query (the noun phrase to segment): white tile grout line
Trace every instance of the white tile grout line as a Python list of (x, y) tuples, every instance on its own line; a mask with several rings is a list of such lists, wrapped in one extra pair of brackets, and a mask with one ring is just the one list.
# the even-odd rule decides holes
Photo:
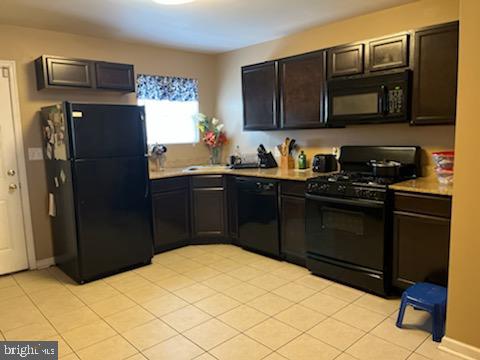
[[(56, 331), (58, 336), (67, 344), (75, 355), (78, 356), (77, 352), (73, 348), (66, 340), (58, 331), (58, 330), (50, 320), (40, 308), (32, 298), (31, 295), (25, 292), (27, 296), (32, 303), (42, 315), (44, 318), (52, 327)], [(24, 291), (23, 287), (21, 285), (15, 277), (14, 278), (14, 279), (18, 286), (22, 288), (23, 292)], [(63, 286), (68, 289), (64, 284), (60, 283)]]
[[(299, 301), (293, 301), (288, 299), (286, 300), (292, 301), (291, 305), (279, 312), (284, 311), (298, 304), (304, 300), (323, 292), (326, 289), (336, 284), (337, 283), (333, 282), (324, 288), (320, 290), (314, 289), (305, 285), (296, 283), (296, 281), (305, 276), (308, 276), (308, 274), (292, 280), (283, 278), (288, 282), (280, 286), (270, 290), (262, 289), (265, 293), (257, 296), (245, 302), (240, 301), (239, 300), (240, 304), (220, 314), (213, 316), (207, 313), (210, 317), (210, 318), (192, 327), (193, 328), (198, 326), (214, 318), (230, 327), (232, 327), (225, 323), (220, 319), (218, 317), (227, 312), (231, 311), (240, 306), (245, 305), (251, 307), (248, 303), (259, 297), (269, 293), (272, 293), (278, 296), (282, 296), (273, 293), (273, 291), (283, 286), (293, 283), (310, 289), (316, 291), (306, 298)], [(293, 341), (300, 336), (307, 333), (310, 329), (316, 326), (320, 323), (331, 317), (348, 306), (356, 302), (356, 301), (367, 294), (365, 293), (353, 300), (347, 300), (343, 298), (333, 295), (327, 294), (333, 297), (347, 302), (347, 304), (343, 307), (331, 315), (321, 314), (327, 317), (317, 323), (313, 326), (305, 331), (295, 329), (300, 332), (300, 334), (287, 343), (282, 345), (282, 347)], [(100, 317), (101, 321), (102, 320), (119, 335), (129, 343), (136, 349), (140, 352), (143, 352), (149, 349), (150, 347), (141, 351), (132, 344), (119, 332), (110, 325), (104, 318), (104, 317), (97, 313), (85, 302), (78, 296), (68, 287), (59, 280), (55, 275), (50, 272), (50, 276), (51, 275), (71, 293), (77, 298), (88, 308)], [(208, 278), (212, 278), (221, 274), (225, 274), (231, 276), (228, 273), (236, 269), (230, 269), (226, 270), (216, 269), (206, 264), (201, 263), (195, 260), (195, 258), (203, 255), (208, 253), (193, 255), (195, 256), (189, 257), (176, 253), (181, 252), (180, 248), (173, 251), (175, 252), (167, 252), (163, 254), (170, 253), (182, 257), (186, 260), (190, 260), (197, 263), (203, 267), (207, 267), (215, 270), (221, 273)], [(195, 303), (216, 295), (221, 294), (231, 298), (231, 297), (223, 293), (223, 291), (227, 290), (236, 286), (234, 286), (224, 289), (221, 291), (212, 288), (202, 282), (209, 279), (198, 280), (191, 278), (196, 284), (201, 284), (210, 288), (215, 291), (215, 294), (191, 302), (184, 299), (188, 304), (193, 306), (202, 311), (204, 311), (197, 307)], [(262, 255), (255, 254), (244, 250), (239, 253), (244, 252), (248, 254), (254, 254), (255, 256), (259, 256), (259, 260), (247, 264), (243, 263), (238, 263), (240, 267), (248, 266), (259, 270), (259, 269), (250, 265), (257, 263), (266, 259), (270, 261), (278, 261), (265, 257), (265, 259), (261, 259)], [(177, 333), (185, 337), (185, 336), (182, 334), (190, 329), (183, 330), (182, 332), (179, 332), (172, 327), (167, 323), (161, 320), (161, 318), (152, 313), (145, 308), (144, 308), (142, 304), (132, 299), (138, 306), (150, 313), (157, 319), (158, 319), (171, 328)], [(272, 318), (283, 323), (285, 323), (279, 319), (274, 318), (279, 313), (272, 315), (266, 314), (268, 317), (264, 320), (258, 324), (256, 324), (249, 328), (242, 331), (235, 329), (238, 333), (236, 336), (239, 334), (244, 334), (245, 336), (249, 336), (245, 332), (254, 327), (267, 320)], [(187, 277), (189, 276), (184, 274), (187, 272), (194, 271), (195, 269), (190, 270), (185, 272), (179, 273), (175, 271), (174, 262), (170, 266), (159, 263), (157, 264), (162, 266), (175, 272), (172, 276), (182, 275)], [(143, 278), (150, 283), (156, 286), (160, 287), (169, 293), (178, 296), (175, 292), (161, 287), (160, 285), (155, 284), (155, 282), (145, 277), (140, 273), (136, 273), (135, 269), (130, 271), (132, 271)], [(51, 323), (47, 316), (45, 315), (33, 300), (24, 290), (20, 283), (14, 278), (15, 281), (20, 287), (39, 311), (40, 311), (46, 320)], [(113, 288), (121, 294), (130, 298), (126, 293), (117, 289), (113, 286), (104, 280), (100, 280), (108, 286)], [(223, 255), (213, 252), (217, 256), (234, 261), (231, 258), (239, 255), (237, 254), (232, 254), (228, 256)], [(271, 274), (281, 269), (277, 268), (270, 268), (272, 269), (261, 270), (264, 274)], [(398, 346), (410, 352), (409, 357), (414, 351), (410, 350), (396, 344), (394, 344), (385, 339), (379, 338), (395, 346)], [(373, 334), (371, 334), (372, 329), (366, 333), (351, 345), (349, 348), (365, 336), (368, 334), (377, 337)], [(237, 279), (242, 283), (246, 283), (252, 286), (257, 287), (249, 282), (255, 278), (247, 280)], [(359, 305), (361, 307), (379, 314), (385, 316), (385, 318), (382, 322), (386, 319), (391, 316), (380, 313)], [(181, 309), (177, 309), (162, 315), (162, 317), (166, 315), (175, 312)], [(340, 355), (348, 349), (348, 348), (344, 351), (337, 348), (336, 349), (340, 351)], [(175, 289), (175, 291), (185, 288), (192, 285), (188, 285), (179, 289)], [(417, 350), (424, 342), (428, 340), (428, 338), (416, 348)], [(137, 326), (142, 326), (149, 322), (154, 321), (152, 320), (145, 323)], [(171, 276), (167, 276), (166, 278), (158, 280), (159, 281), (169, 278)], [(59, 334), (62, 339), (68, 344), (65, 340), (61, 334)], [(161, 341), (160, 343), (166, 341), (171, 338), (169, 338)], [(97, 341), (95, 344), (91, 344), (86, 347), (89, 347), (98, 343)], [(55, 326), (51, 324), (56, 331), (58, 331)], [(102, 340), (99, 342), (105, 341), (111, 337)], [(317, 341), (324, 342), (314, 337)], [(216, 345), (215, 347), (219, 346), (225, 342)], [(286, 262), (280, 261), (281, 263), (289, 264)], [(103, 301), (109, 298), (106, 298), (98, 301)], [(259, 311), (263, 313), (261, 310), (255, 309), (255, 310)], [(285, 324), (290, 327), (292, 326), (286, 323)], [(335, 348), (333, 345), (327, 344), (327, 345), (331, 346)], [(72, 350), (76, 355), (76, 351), (72, 349)], [(158, 345), (158, 343), (152, 346), (152, 347)], [(276, 353), (276, 350), (271, 350)], [(274, 274), (274, 276), (281, 277)], [(252, 339), (256, 342), (258, 340)], [(199, 347), (208, 352), (200, 346)], [(379, 323), (375, 328), (380, 325)], [(225, 246), (231, 246), (230, 244)], [(154, 260), (152, 263), (156, 263)], [(227, 340), (226, 341), (231, 340), (231, 338)], [(191, 340), (187, 338), (190, 342)], [(348, 324), (346, 325), (353, 326)], [(341, 322), (343, 321), (337, 320)]]

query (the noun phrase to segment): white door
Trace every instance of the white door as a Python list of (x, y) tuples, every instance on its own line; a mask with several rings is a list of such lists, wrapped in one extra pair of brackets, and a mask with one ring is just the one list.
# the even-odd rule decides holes
[(17, 156), (13, 113), (14, 93), (11, 88), (10, 73), (10, 68), (0, 65), (0, 274), (10, 273), (28, 268), (28, 263), (22, 206)]

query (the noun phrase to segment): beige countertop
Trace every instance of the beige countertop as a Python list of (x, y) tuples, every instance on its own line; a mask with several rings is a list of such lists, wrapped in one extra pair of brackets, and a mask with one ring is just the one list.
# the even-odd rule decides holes
[(222, 174), (229, 175), (247, 176), (269, 178), (275, 179), (290, 180), (305, 181), (309, 178), (321, 175), (319, 173), (315, 173), (310, 169), (304, 170), (276, 168), (268, 169), (226, 169), (185, 171), (186, 168), (167, 168), (161, 171), (150, 171), (150, 180), (181, 176)]
[[(259, 177), (286, 180), (305, 181), (310, 178), (326, 174), (316, 173), (310, 169), (304, 170), (275, 168), (269, 169), (217, 169), (213, 170), (209, 169), (205, 169), (190, 171), (184, 171), (188, 168), (167, 168), (161, 171), (150, 171), (150, 180), (182, 176), (224, 174), (231, 175)], [(452, 196), (453, 186), (440, 184), (435, 176), (430, 177), (422, 177), (417, 179), (404, 181), (390, 186), (393, 190), (441, 195)]]
[(394, 190), (422, 193), (441, 195), (452, 196), (453, 190), (453, 185), (448, 185), (440, 184), (435, 176), (431, 176), (429, 177), (421, 177), (413, 180), (409, 180), (391, 185), (390, 188)]

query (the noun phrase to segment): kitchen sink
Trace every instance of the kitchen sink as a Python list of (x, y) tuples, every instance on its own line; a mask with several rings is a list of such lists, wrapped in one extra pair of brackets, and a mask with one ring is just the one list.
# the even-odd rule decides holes
[(213, 172), (231, 170), (229, 166), (227, 165), (199, 165), (195, 166), (191, 166), (184, 169), (183, 172)]

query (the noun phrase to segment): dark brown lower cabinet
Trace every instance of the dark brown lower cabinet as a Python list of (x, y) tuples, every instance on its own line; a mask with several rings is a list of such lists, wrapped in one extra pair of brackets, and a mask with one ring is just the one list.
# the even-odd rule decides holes
[(280, 237), (281, 245), (281, 251), (285, 260), (295, 263), (299, 265), (305, 266), (306, 257), (305, 250), (305, 213), (304, 182), (292, 181), (284, 181), (281, 183), (280, 210), (280, 221), (281, 233)]
[(400, 289), (405, 289), (416, 282), (429, 282), (446, 286), (448, 279), (448, 268), (450, 233), (450, 198), (403, 193), (397, 193), (395, 197), (393, 248), (393, 285)]
[(227, 237), (226, 195), (224, 177), (221, 175), (203, 175), (193, 177), (191, 182), (192, 186), (191, 192), (192, 206), (192, 243), (202, 243), (202, 239), (207, 239), (211, 238), (216, 239)]
[(155, 252), (159, 252), (181, 246), (186, 245), (190, 237), (189, 193), (188, 182), (182, 180), (176, 184), (172, 179), (166, 179), (164, 180), (155, 180), (152, 185), (152, 200), (153, 214), (154, 236), (154, 244)]

